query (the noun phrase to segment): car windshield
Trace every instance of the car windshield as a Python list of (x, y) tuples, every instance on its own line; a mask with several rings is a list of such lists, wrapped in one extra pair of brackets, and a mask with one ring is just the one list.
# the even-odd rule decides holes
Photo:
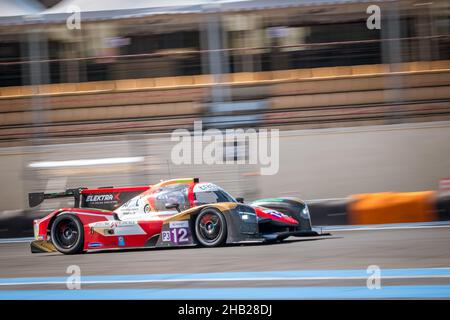
[(233, 197), (223, 190), (219, 189), (215, 190), (205, 191), (199, 191), (194, 193), (194, 197), (197, 205), (213, 203), (228, 202), (236, 202), (236, 201)]

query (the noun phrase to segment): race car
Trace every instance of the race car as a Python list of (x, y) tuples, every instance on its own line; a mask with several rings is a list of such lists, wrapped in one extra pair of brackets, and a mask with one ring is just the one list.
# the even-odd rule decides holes
[(226, 244), (250, 241), (281, 241), (290, 236), (318, 236), (312, 229), (308, 207), (305, 202), (295, 198), (279, 198), (261, 199), (245, 205), (242, 198), (235, 198), (217, 185), (207, 182), (200, 182), (198, 178), (188, 178), (162, 181), (154, 185), (130, 187), (102, 187), (94, 189), (83, 188), (69, 189), (60, 193), (29, 193), (29, 207), (35, 207), (47, 199), (63, 197), (74, 197), (74, 207), (57, 209), (41, 219), (33, 220), (35, 240), (30, 243), (32, 253), (58, 251), (65, 254), (75, 254), (92, 250), (149, 247), (177, 247), (197, 245), (207, 247), (216, 247)]

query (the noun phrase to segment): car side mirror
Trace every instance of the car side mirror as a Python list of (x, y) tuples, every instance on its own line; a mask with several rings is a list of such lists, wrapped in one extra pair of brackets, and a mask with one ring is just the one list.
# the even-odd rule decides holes
[(244, 203), (244, 198), (242, 197), (238, 197), (237, 196), (236, 201), (240, 203)]
[(166, 209), (175, 209), (179, 212), (180, 212), (180, 208), (178, 207), (181, 206), (177, 203), (166, 203), (165, 206)]

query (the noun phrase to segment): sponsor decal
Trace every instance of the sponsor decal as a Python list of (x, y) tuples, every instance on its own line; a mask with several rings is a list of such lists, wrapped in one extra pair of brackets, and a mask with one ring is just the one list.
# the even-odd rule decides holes
[(118, 236), (118, 245), (121, 246), (125, 246), (125, 242), (124, 237), (120, 236), (119, 238)]
[(171, 241), (170, 232), (171, 231), (162, 231), (162, 241), (165, 242), (169, 242)]
[(219, 191), (220, 189), (217, 185), (210, 183), (199, 183), (197, 184), (196, 184), (193, 191), (196, 192), (206, 192)]
[(138, 223), (135, 221), (99, 221), (101, 222), (96, 222), (92, 224), (93, 227), (98, 228), (108, 228), (113, 229), (119, 227), (128, 227), (136, 225)]
[(276, 217), (280, 218), (284, 217), (284, 214), (281, 213), (277, 211), (270, 209), (265, 209), (261, 211), (265, 212), (263, 213), (269, 214)]
[(134, 221), (102, 221), (98, 222), (95, 222), (88, 225), (93, 231), (101, 234), (105, 236), (117, 236), (132, 235), (145, 234), (145, 231), (141, 227), (138, 222)]
[(89, 243), (88, 246), (90, 248), (95, 248), (102, 247), (102, 243), (96, 242), (91, 242), (93, 243)]
[(184, 221), (174, 221), (170, 222), (169, 227), (170, 229), (177, 228), (188, 228), (189, 226), (189, 222), (186, 220), (182, 220)]
[(145, 196), (139, 195), (131, 199), (126, 202), (116, 210), (114, 211), (117, 213), (121, 215), (130, 215), (145, 212), (145, 207), (147, 203), (145, 201)]
[(186, 220), (182, 221), (173, 221), (169, 223), (169, 230), (162, 231), (161, 238), (163, 242), (169, 242), (176, 245), (188, 244), (191, 243), (191, 235), (190, 233), (189, 222)]
[(99, 202), (112, 201), (114, 200), (114, 196), (111, 194), (104, 194), (102, 195), (88, 195), (86, 199), (87, 202)]

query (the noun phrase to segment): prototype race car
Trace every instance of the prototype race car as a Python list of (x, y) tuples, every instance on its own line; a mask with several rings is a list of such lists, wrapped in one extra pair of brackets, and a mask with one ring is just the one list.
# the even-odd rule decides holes
[(199, 182), (199, 178), (189, 178), (163, 181), (152, 186), (124, 187), (106, 187), (94, 189), (81, 188), (68, 190), (60, 193), (29, 193), (29, 207), (35, 207), (47, 199), (63, 197), (74, 197), (74, 208), (63, 208), (55, 210), (43, 218), (34, 221), (34, 230), (35, 240), (30, 243), (32, 253), (58, 251), (65, 254), (81, 253), (90, 250), (144, 247), (166, 247), (200, 245), (206, 247), (214, 247), (230, 243), (259, 240), (268, 241), (279, 241), (291, 236), (318, 236), (316, 232), (312, 230), (309, 212), (306, 203), (296, 198), (274, 198), (258, 200), (245, 205), (242, 198), (235, 198), (213, 183)]

